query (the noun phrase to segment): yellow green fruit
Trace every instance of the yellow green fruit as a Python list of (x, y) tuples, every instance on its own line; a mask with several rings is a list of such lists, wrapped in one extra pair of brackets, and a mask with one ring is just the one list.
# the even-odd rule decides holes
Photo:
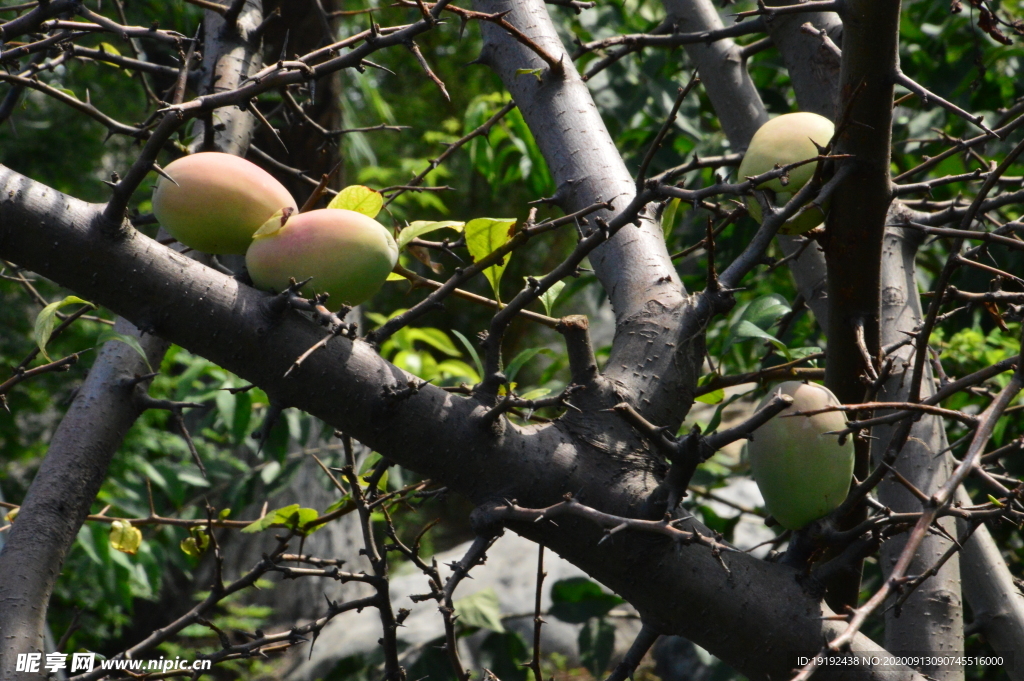
[(843, 412), (835, 411), (809, 416), (785, 416), (797, 412), (811, 411), (840, 404), (831, 391), (819, 385), (792, 381), (780, 384), (762, 401), (758, 408), (764, 407), (777, 393), (793, 397), (793, 404), (755, 431), (748, 447), (753, 479), (757, 483), (769, 512), (784, 528), (796, 530), (828, 514), (842, 503), (848, 495), (854, 467), (854, 447), (850, 436), (840, 445), (837, 435), (827, 433), (841, 430), (847, 426)]
[[(815, 144), (824, 147), (831, 139), (834, 133), (833, 123), (826, 118), (808, 111), (782, 115), (768, 121), (753, 136), (738, 171), (739, 179), (762, 174), (771, 170), (777, 165), (785, 165), (805, 160), (817, 156), (819, 151)], [(783, 185), (780, 177), (761, 184), (758, 189), (767, 190), (776, 207), (781, 208), (813, 177), (817, 163), (813, 162), (790, 170), (788, 184)], [(785, 234), (800, 234), (813, 228), (825, 220), (822, 208), (807, 208), (803, 214), (786, 222), (779, 232)], [(745, 197), (750, 214), (760, 223), (762, 219), (761, 207), (754, 195)]]
[(250, 245), (253, 235), (272, 215), (286, 207), (296, 209), (296, 203), (286, 188), (268, 173), (256, 165), (237, 156), (216, 152), (201, 152), (175, 160), (163, 170), (174, 182), (160, 176), (153, 197), (153, 211), (161, 226), (182, 244), (199, 251), (215, 254), (244, 254)]
[(397, 262), (398, 247), (388, 230), (378, 222), (359, 212), (330, 208), (293, 215), (278, 230), (261, 229), (246, 253), (246, 265), (256, 287), (266, 290), (280, 291), (288, 287), (290, 277), (300, 281), (313, 277), (303, 290), (304, 295), (326, 292), (330, 295), (327, 308), (335, 312), (343, 305), (359, 305), (378, 292)]

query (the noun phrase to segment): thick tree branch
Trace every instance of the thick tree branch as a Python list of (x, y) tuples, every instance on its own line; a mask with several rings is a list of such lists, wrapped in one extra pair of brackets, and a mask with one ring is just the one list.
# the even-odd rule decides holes
[[(485, 429), (478, 425), (484, 406), (428, 385), (399, 403), (386, 399), (382, 387), (406, 385), (410, 377), (381, 359), (366, 343), (341, 338), (313, 356), (287, 379), (282, 377), (297, 356), (321, 338), (322, 329), (296, 312), (273, 315), (270, 297), (132, 232), (114, 239), (99, 228), (100, 209), (61, 195), (0, 166), (0, 256), (46, 275), (263, 387), (277, 401), (302, 408), (351, 433), (400, 464), (448, 485), (478, 502), (501, 497), (518, 499), (520, 505), (539, 509), (558, 502), (564, 493), (583, 491), (579, 500), (610, 514), (633, 517), (655, 484), (642, 443), (626, 433), (611, 450), (592, 435), (610, 430), (608, 422), (519, 428), (500, 420)], [(760, 561), (744, 554), (730, 554), (728, 574), (704, 546), (674, 547), (673, 543), (621, 532), (595, 551), (603, 532), (583, 521), (565, 518), (556, 527), (545, 523), (512, 524), (514, 529), (558, 551), (635, 604), (661, 631), (682, 633), (752, 678), (781, 677), (794, 665), (790, 651), (815, 649), (822, 636), (835, 636), (838, 624), (822, 619), (818, 603), (802, 592), (789, 568)], [(878, 645), (857, 636), (854, 648), (876, 650)], [(899, 680), (921, 678), (906, 670), (897, 673)], [(870, 679), (871, 669), (862, 669), (851, 678)]]

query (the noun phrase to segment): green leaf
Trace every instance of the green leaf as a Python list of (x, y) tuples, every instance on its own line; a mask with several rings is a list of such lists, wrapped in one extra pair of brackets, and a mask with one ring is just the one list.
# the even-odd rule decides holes
[(285, 208), (277, 211), (269, 218), (253, 233), (252, 238), (254, 239), (271, 235), (279, 231), (291, 216), (292, 212), (292, 208)]
[(609, 665), (614, 646), (615, 632), (615, 627), (602, 618), (592, 618), (586, 622), (578, 637), (581, 664), (590, 671), (595, 678), (602, 678)]
[(525, 75), (532, 75), (536, 77), (539, 82), (543, 82), (542, 76), (543, 68), (520, 68), (515, 71), (516, 76)]
[(701, 505), (699, 508), (704, 524), (710, 529), (723, 535), (727, 541), (733, 541), (733, 536), (734, 530), (741, 518), (741, 514), (738, 513), (734, 516), (727, 518), (720, 516), (709, 506)]
[(371, 218), (375, 218), (383, 206), (383, 198), (380, 193), (362, 185), (351, 185), (340, 191), (328, 204), (328, 209), (345, 209), (361, 213)]
[[(465, 234), (468, 248), (473, 259), (478, 262), (508, 242), (511, 237), (512, 229), (516, 223), (515, 219), (476, 218), (465, 225)], [(496, 299), (500, 301), (500, 295), (499, 288), (500, 280), (509, 259), (508, 254), (500, 263), (487, 268), (484, 273), (492, 286)]]
[(190, 531), (190, 536), (180, 542), (180, 547), (183, 552), (190, 557), (197, 558), (201, 556), (209, 546), (210, 539), (208, 534), (201, 528), (192, 528)]
[(343, 508), (350, 511), (355, 509), (355, 503), (349, 494), (347, 494), (337, 500), (325, 509), (324, 515), (326, 515)]
[(111, 526), (109, 538), (110, 546), (116, 550), (131, 555), (136, 554), (142, 542), (142, 532), (128, 522), (120, 520), (114, 520)]
[(565, 281), (559, 281), (554, 284), (546, 291), (540, 295), (540, 299), (548, 316), (552, 316), (552, 309), (559, 295), (565, 286)]
[(747, 305), (734, 319), (729, 330), (724, 348), (728, 349), (733, 344), (749, 338), (762, 338), (771, 342), (782, 344), (775, 337), (767, 333), (768, 329), (791, 310), (788, 303), (784, 297), (778, 294), (770, 294), (756, 299)]
[(407, 278), (395, 272), (390, 272), (387, 277), (386, 282), (401, 281), (406, 282), (404, 281), (409, 281)]
[(695, 401), (707, 404), (718, 404), (724, 399), (725, 393), (724, 389), (719, 389), (696, 397)]
[(465, 627), (477, 627), (500, 633), (506, 632), (501, 620), (501, 616), (499, 600), (493, 588), (487, 588), (453, 602), (459, 623)]
[(446, 333), (440, 329), (429, 327), (409, 327), (405, 329), (405, 337), (409, 342), (420, 341), (452, 357), (457, 357), (461, 355), (454, 343)]
[(741, 397), (748, 393), (737, 393), (719, 405), (704, 431), (704, 434), (710, 434), (720, 425), (724, 409), (726, 408)]
[(123, 343), (133, 349), (143, 359), (150, 371), (152, 371), (152, 367), (145, 352), (142, 348), (139, 342), (135, 337), (119, 333), (110, 328), (101, 332), (97, 340), (98, 345), (111, 341), (117, 341)]
[(304, 525), (319, 517), (319, 513), (315, 509), (309, 508), (300, 508), (299, 504), (293, 504), (267, 513), (265, 517), (254, 522), (242, 529), (242, 533), (255, 533), (274, 526), (291, 528), (301, 532)]
[(478, 375), (482, 376), (484, 372), (482, 363), (476, 350), (467, 338), (462, 333), (455, 329), (452, 329), (452, 333), (457, 337), (467, 350), (474, 362)]
[(742, 315), (742, 319), (749, 321), (760, 328), (767, 329), (791, 310), (787, 300), (779, 294), (770, 294), (754, 300), (747, 306)]
[(461, 232), (465, 225), (465, 222), (453, 221), (414, 221), (410, 225), (399, 232), (396, 241), (400, 249), (405, 247), (414, 239), (431, 232), (445, 228), (449, 228)]
[(727, 348), (736, 343), (752, 338), (760, 338), (778, 344), (782, 344), (779, 340), (751, 322), (746, 320), (742, 320), (729, 329), (729, 336), (725, 346)]
[(545, 350), (545, 348), (528, 348), (517, 355), (507, 366), (504, 372), (508, 381), (513, 382), (520, 369), (528, 362), (536, 356)]
[(662, 215), (662, 225), (664, 237), (667, 242), (677, 223), (680, 216), (679, 210), (681, 199), (675, 198), (669, 202)]
[(551, 393), (551, 389), (547, 388), (541, 387), (529, 391), (519, 396), (522, 400), (535, 400), (543, 397)]
[[(120, 51), (113, 45), (107, 42), (101, 42), (98, 46), (99, 50), (113, 56), (121, 56)], [(122, 68), (119, 65), (99, 60), (101, 63), (119, 70)]]
[(52, 361), (45, 348), (49, 341), (57, 321), (57, 313), (60, 308), (73, 304), (82, 304), (95, 309), (95, 305), (76, 296), (67, 296), (63, 300), (46, 305), (36, 317), (33, 337), (42, 354), (48, 361)]
[(613, 594), (605, 593), (598, 584), (584, 577), (576, 577), (555, 582), (551, 590), (552, 606), (549, 613), (563, 621), (574, 624), (586, 623), (591, 618), (602, 617), (616, 606), (626, 602)]

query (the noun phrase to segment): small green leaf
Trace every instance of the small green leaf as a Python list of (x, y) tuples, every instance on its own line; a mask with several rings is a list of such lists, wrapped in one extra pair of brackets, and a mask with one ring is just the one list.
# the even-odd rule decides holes
[(709, 404), (718, 404), (724, 399), (725, 395), (724, 389), (720, 389), (698, 396), (694, 399), (698, 402)]
[(751, 338), (761, 338), (781, 345), (780, 341), (773, 336), (767, 333), (767, 329), (774, 325), (781, 317), (789, 312), (790, 308), (785, 298), (778, 294), (770, 294), (756, 299), (750, 303), (735, 316), (727, 335), (727, 339), (724, 347), (726, 350), (735, 343)]
[[(121, 56), (120, 51), (113, 45), (107, 42), (101, 42), (98, 47), (101, 52), (105, 52), (113, 56)], [(121, 71), (122, 69), (119, 65), (101, 60), (97, 60), (101, 63)]]
[(509, 382), (513, 381), (521, 368), (538, 354), (544, 351), (546, 348), (529, 348), (519, 353), (505, 368), (504, 372)]
[[(476, 218), (465, 225), (465, 233), (467, 246), (474, 261), (478, 262), (508, 242), (511, 237), (513, 227), (516, 223), (515, 219)], [(491, 284), (495, 294), (496, 299), (500, 301), (499, 285), (501, 277), (507, 264), (509, 256), (508, 255), (499, 263), (487, 268), (484, 273)]]
[(34, 339), (42, 354), (48, 361), (52, 361), (46, 352), (45, 347), (49, 341), (57, 321), (57, 313), (60, 308), (73, 304), (82, 304), (95, 309), (95, 305), (76, 296), (67, 296), (63, 300), (49, 304), (40, 311), (36, 318), (34, 332)]
[(61, 92), (67, 95), (73, 99), (77, 100), (79, 99), (73, 90), (67, 88), (57, 87), (56, 89)]
[(210, 541), (209, 536), (202, 528), (192, 528), (190, 531), (190, 536), (180, 542), (180, 549), (187, 555), (194, 558), (200, 557), (208, 547)]
[(251, 523), (240, 531), (244, 533), (255, 533), (263, 530), (280, 523), (279, 515), (287, 518), (293, 513), (297, 512), (300, 508), (298, 504), (293, 504), (288, 506), (268, 512), (264, 517)]
[(445, 228), (449, 228), (461, 232), (465, 225), (465, 222), (453, 221), (414, 221), (407, 227), (402, 230), (397, 236), (396, 241), (400, 249), (411, 243), (413, 239), (418, 238), (428, 233)]
[(550, 613), (562, 621), (574, 624), (584, 623), (591, 618), (602, 617), (617, 605), (624, 604), (624, 600), (612, 594), (605, 593), (598, 584), (584, 577), (576, 577), (558, 581), (553, 584), (551, 591), (552, 605)]
[(720, 424), (725, 407), (726, 408), (741, 397), (748, 393), (737, 393), (727, 399), (718, 406), (710, 421), (704, 431), (705, 435), (709, 434), (716, 430)]
[(4, 520), (8, 522), (13, 524), (14, 521), (19, 514), (20, 508), (13, 508), (4, 516)]
[(791, 310), (787, 300), (779, 294), (770, 294), (756, 299), (749, 304), (743, 312), (742, 319), (746, 320), (763, 329), (768, 328)]
[(349, 511), (355, 510), (356, 506), (350, 495), (348, 493), (333, 503), (324, 511), (324, 515), (326, 515), (343, 508)]
[(110, 328), (101, 332), (97, 340), (98, 345), (104, 344), (110, 341), (115, 341), (123, 343), (133, 349), (143, 359), (150, 371), (153, 371), (146, 354), (139, 342), (135, 337), (119, 333)]
[(476, 350), (467, 338), (462, 333), (455, 329), (451, 331), (460, 341), (467, 350), (474, 362), (478, 375), (482, 376), (484, 372), (482, 363)]
[(527, 68), (521, 68), (516, 70), (515, 74), (518, 76), (523, 75), (532, 75), (536, 77), (539, 82), (543, 82), (542, 75), (543, 69), (539, 68), (535, 68), (531, 69)]
[(379, 192), (362, 185), (351, 185), (340, 191), (328, 204), (328, 209), (345, 209), (361, 213), (371, 218), (375, 218), (383, 206), (383, 197)]
[(542, 387), (531, 390), (521, 395), (520, 394), (520, 399), (527, 400), (534, 400), (542, 398), (551, 393), (551, 389)]
[(505, 629), (501, 621), (500, 603), (493, 588), (486, 588), (454, 602), (455, 611), (458, 617), (458, 623), (466, 627), (477, 627), (500, 633), (504, 633)]
[(742, 320), (731, 329), (732, 334), (736, 339), (741, 340), (749, 338), (762, 338), (766, 340), (777, 340), (776, 338), (762, 329), (762, 328), (747, 320)]
[(405, 337), (410, 342), (420, 341), (450, 356), (455, 357), (461, 356), (455, 345), (446, 333), (440, 329), (429, 327), (407, 327)]
[(142, 532), (128, 522), (120, 520), (114, 520), (111, 526), (109, 540), (111, 548), (126, 554), (133, 555), (138, 551), (142, 541)]
[(395, 272), (390, 272), (385, 282), (401, 281), (405, 282), (410, 280), (405, 277)]
[(669, 202), (662, 215), (662, 226), (665, 239), (668, 240), (675, 227), (678, 222), (678, 218), (680, 215), (678, 210), (681, 202), (680, 198), (674, 198)]
[(201, 556), (202, 552), (198, 547), (195, 538), (190, 536), (181, 541), (179, 545), (182, 552), (191, 557), (196, 558)]
[(276, 212), (262, 225), (253, 234), (252, 238), (254, 239), (271, 235), (279, 231), (284, 225), (293, 212), (289, 206)]
[(540, 299), (548, 316), (552, 316), (552, 309), (559, 295), (565, 286), (565, 281), (559, 281), (554, 284), (546, 291), (540, 295)]

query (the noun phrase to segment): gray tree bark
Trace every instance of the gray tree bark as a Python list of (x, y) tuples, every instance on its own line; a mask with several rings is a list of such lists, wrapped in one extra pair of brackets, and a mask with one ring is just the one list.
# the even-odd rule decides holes
[[(886, 610), (885, 647), (895, 653), (927, 652), (938, 655), (964, 650), (960, 563), (949, 559), (937, 573), (915, 591), (900, 608)], [(885, 237), (882, 274), (881, 341), (884, 345), (902, 341), (922, 320), (920, 298), (916, 293), (914, 260), (921, 240), (918, 233), (890, 226)], [(914, 424), (895, 465), (896, 469), (918, 489), (929, 495), (937, 491), (952, 473), (953, 463), (949, 454), (940, 455), (947, 445), (943, 423), (940, 417), (924, 416)], [(877, 397), (881, 401), (906, 401), (911, 384), (905, 362), (912, 356), (912, 347), (905, 347), (893, 355), (894, 369)], [(896, 512), (921, 510), (921, 502), (907, 488), (891, 477), (887, 477), (877, 488), (879, 501)], [(931, 533), (923, 540), (908, 574), (921, 574), (932, 567), (951, 545), (948, 538)], [(880, 565), (884, 574), (890, 573), (906, 543), (906, 535), (900, 535), (885, 542), (880, 549)], [(892, 425), (873, 429), (872, 457), (877, 466), (897, 428)], [(945, 681), (956, 681), (964, 677), (963, 668), (947, 665), (920, 669), (929, 676)], [(930, 365), (927, 370), (921, 397), (926, 398), (934, 391)], [(956, 536), (956, 521), (950, 516), (937, 522), (952, 536)]]

